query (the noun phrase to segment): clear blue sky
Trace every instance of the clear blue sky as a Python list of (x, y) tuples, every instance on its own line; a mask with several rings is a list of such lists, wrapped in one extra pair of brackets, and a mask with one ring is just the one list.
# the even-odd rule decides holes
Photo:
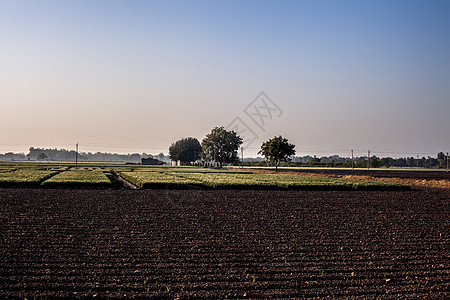
[[(166, 153), (171, 143), (181, 138), (191, 136), (201, 139), (215, 126), (226, 126), (238, 116), (258, 137), (245, 149), (248, 155), (255, 155), (263, 141), (280, 134), (295, 144), (298, 155), (349, 154), (352, 148), (361, 156), (369, 149), (378, 156), (435, 155), (440, 151), (450, 151), (450, 1), (150, 1), (12, 1), (0, 1), (0, 152), (26, 152), (30, 146), (73, 149), (78, 141), (81, 151)], [(265, 92), (283, 113), (267, 120), (262, 130), (243, 111), (261, 91)]]

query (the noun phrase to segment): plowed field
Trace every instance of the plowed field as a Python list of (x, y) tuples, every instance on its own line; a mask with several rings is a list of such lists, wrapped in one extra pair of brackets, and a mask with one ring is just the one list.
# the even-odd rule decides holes
[(0, 189), (0, 298), (98, 297), (218, 298), (300, 298), (304, 297), (359, 298), (431, 298), (442, 299), (450, 297), (449, 192), (444, 189), (381, 192), (371, 191), (222, 191), (189, 190), (179, 191), (150, 190), (72, 190), (18, 189)]

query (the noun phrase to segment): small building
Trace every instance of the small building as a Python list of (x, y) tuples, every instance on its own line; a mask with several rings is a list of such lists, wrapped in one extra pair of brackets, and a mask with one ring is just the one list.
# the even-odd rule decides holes
[(179, 160), (177, 161), (171, 161), (171, 166), (182, 166), (182, 162)]
[(141, 164), (144, 165), (162, 165), (163, 163), (156, 159), (150, 158), (142, 158), (141, 160)]

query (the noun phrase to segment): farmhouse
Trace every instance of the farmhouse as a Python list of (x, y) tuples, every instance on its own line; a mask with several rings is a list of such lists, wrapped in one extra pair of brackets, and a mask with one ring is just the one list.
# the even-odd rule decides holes
[(141, 160), (141, 164), (144, 165), (160, 165), (163, 163), (159, 161), (159, 160), (151, 158), (142, 158)]

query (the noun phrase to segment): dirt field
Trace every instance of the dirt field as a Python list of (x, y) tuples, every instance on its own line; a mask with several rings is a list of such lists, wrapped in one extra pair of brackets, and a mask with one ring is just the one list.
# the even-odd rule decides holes
[(396, 192), (247, 191), (82, 190), (0, 189), (0, 298), (96, 297), (221, 298), (301, 298), (305, 297), (358, 298), (413, 298), (444, 299), (450, 297), (449, 231), (450, 201), (449, 190), (424, 188), (419, 190)]

